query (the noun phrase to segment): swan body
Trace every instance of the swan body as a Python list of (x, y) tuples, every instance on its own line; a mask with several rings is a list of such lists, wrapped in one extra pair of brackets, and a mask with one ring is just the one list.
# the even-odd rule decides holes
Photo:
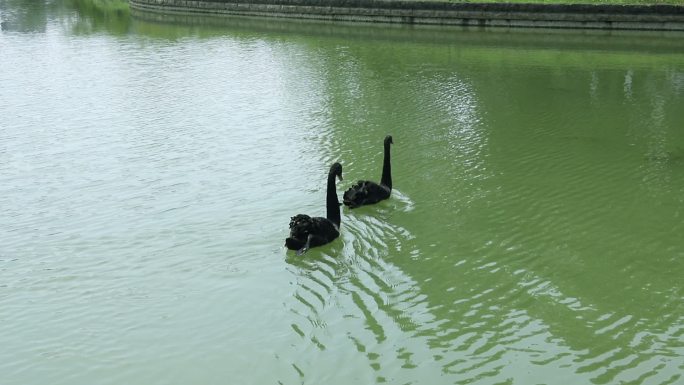
[(326, 217), (313, 217), (303, 214), (299, 214), (291, 218), (289, 225), (290, 231), (290, 235), (285, 241), (285, 245), (288, 249), (297, 250), (297, 256), (305, 253), (310, 247), (314, 247), (326, 244), (336, 239), (339, 235), (339, 230), (341, 223), (340, 206), (335, 188), (336, 177), (342, 180), (342, 166), (338, 163), (334, 163), (331, 167), (328, 176), (327, 187), (326, 206), (327, 212)]
[(345, 192), (343, 196), (343, 203), (351, 209), (366, 205), (373, 204), (389, 198), (391, 194), (392, 186), (390, 152), (390, 146), (393, 142), (392, 136), (389, 135), (384, 138), (384, 155), (382, 176), (380, 183), (364, 180), (359, 181)]
[(384, 185), (369, 181), (360, 180), (345, 192), (343, 197), (343, 201), (345, 205), (353, 209), (365, 205), (374, 204), (380, 201), (388, 198), (391, 194), (391, 189)]

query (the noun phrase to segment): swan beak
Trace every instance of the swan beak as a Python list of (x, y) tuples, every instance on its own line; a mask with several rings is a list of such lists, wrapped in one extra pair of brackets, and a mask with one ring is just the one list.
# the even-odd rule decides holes
[(342, 175), (340, 175), (342, 174), (338, 175), (339, 180), (342, 181), (343, 179)]

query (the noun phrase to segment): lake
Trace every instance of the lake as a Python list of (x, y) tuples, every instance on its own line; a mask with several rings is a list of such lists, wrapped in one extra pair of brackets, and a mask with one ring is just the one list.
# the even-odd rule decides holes
[[(183, 384), (675, 384), (684, 384), (684, 70), (683, 33), (459, 28), (332, 23), (276, 19), (173, 17), (131, 12), (125, 2), (97, 0), (0, 0), (0, 383), (8, 385)], [(291, 215), (325, 215), (326, 174), (333, 161), (342, 163), (344, 179), (336, 185), (339, 196), (358, 179), (380, 180), (384, 135), (392, 134), (393, 191), (390, 200), (353, 210), (342, 208), (341, 238), (299, 256), (283, 247)]]

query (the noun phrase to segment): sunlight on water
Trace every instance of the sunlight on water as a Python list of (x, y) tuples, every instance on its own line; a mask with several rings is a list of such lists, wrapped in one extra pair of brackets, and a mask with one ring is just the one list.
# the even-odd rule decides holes
[[(463, 29), (316, 23), (302, 21), (172, 17), (132, 12), (123, 1), (68, 0), (39, 2), (0, 0), (2, 63), (0, 74), (0, 295), (0, 384), (180, 384), (203, 383), (276, 384), (678, 384), (684, 382), (684, 311), (681, 278), (684, 274), (684, 40), (682, 34)], [(289, 218), (297, 213), (325, 216), (325, 180), (330, 163), (341, 161), (345, 180), (337, 184), (338, 196), (358, 179), (380, 180), (383, 136), (392, 134), (393, 197), (374, 206), (342, 211), (341, 238), (301, 257), (283, 247)]]

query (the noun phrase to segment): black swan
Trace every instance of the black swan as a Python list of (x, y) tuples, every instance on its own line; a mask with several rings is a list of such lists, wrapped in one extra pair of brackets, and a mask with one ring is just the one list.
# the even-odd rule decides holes
[(373, 204), (390, 197), (392, 186), (390, 154), (390, 146), (393, 142), (392, 135), (387, 135), (384, 140), (384, 154), (383, 169), (380, 184), (370, 181), (359, 181), (345, 192), (343, 196), (343, 203), (352, 209), (364, 205)]
[(299, 214), (291, 218), (289, 226), (290, 230), (290, 236), (286, 239), (285, 244), (288, 249), (297, 250), (297, 255), (301, 255), (306, 252), (309, 248), (326, 244), (332, 241), (339, 236), (339, 229), (341, 221), (340, 206), (335, 187), (336, 177), (342, 180), (342, 166), (338, 163), (333, 163), (328, 174), (326, 203), (327, 213), (326, 217), (313, 217), (303, 214)]

